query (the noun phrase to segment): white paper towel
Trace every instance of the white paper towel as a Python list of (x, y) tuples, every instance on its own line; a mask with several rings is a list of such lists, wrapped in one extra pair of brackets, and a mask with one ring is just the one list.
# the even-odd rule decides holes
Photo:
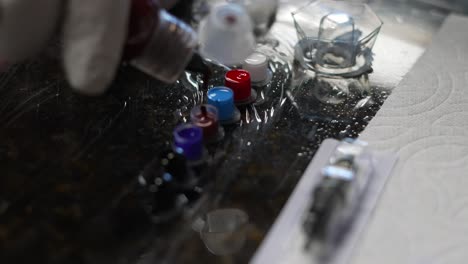
[(401, 158), (388, 184), (381, 201), (357, 251), (352, 263), (357, 264), (403, 264), (468, 263), (468, 17), (450, 16), (434, 39), (431, 46), (394, 91), (361, 136), (362, 140), (368, 141), (374, 149), (397, 151)]

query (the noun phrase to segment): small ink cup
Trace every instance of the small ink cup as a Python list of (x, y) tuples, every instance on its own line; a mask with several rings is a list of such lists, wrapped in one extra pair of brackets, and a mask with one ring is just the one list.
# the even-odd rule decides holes
[(174, 150), (179, 153), (185, 156), (188, 161), (197, 161), (203, 159), (204, 154), (203, 139), (203, 131), (201, 128), (191, 124), (183, 124), (178, 126), (174, 130), (173, 134), (174, 140)]
[(258, 95), (256, 100), (255, 105), (261, 105), (266, 101), (265, 94), (271, 81), (273, 76), (272, 72), (269, 68), (269, 57), (262, 53), (258, 52), (255, 52), (249, 56), (244, 62), (242, 66), (244, 70), (246, 70), (250, 73), (252, 84)]
[(240, 112), (236, 107), (234, 103), (234, 92), (229, 88), (221, 86), (222, 87), (215, 87), (208, 90), (207, 97), (208, 104), (216, 107), (218, 111), (219, 122), (224, 125), (234, 124), (240, 121), (241, 116)]
[(235, 69), (227, 72), (225, 76), (225, 86), (231, 89), (234, 93), (234, 103), (237, 105), (244, 105), (253, 103), (257, 99), (257, 95), (256, 91), (252, 89), (251, 77), (249, 72), (245, 70), (241, 69)]
[(248, 71), (250, 74), (252, 85), (256, 87), (260, 87), (266, 85), (271, 81), (272, 77), (272, 72), (268, 69), (269, 58), (265, 55), (259, 52), (255, 52), (249, 56), (244, 62), (242, 66), (244, 70)]
[(203, 137), (205, 142), (209, 143), (216, 142), (220, 140), (224, 137), (224, 130), (219, 124), (219, 118), (218, 111), (216, 107), (212, 105), (200, 105), (194, 107), (191, 111), (191, 123), (203, 130)]

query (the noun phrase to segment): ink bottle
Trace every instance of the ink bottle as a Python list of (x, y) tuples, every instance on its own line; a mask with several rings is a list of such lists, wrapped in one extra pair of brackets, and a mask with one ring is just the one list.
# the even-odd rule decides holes
[(198, 44), (198, 40), (196, 34), (191, 27), (169, 13), (160, 7), (157, 1), (147, 0), (132, 0), (127, 39), (123, 56), (123, 60), (130, 62), (130, 64), (142, 71), (164, 82), (171, 83), (175, 82), (182, 73), (192, 58)]

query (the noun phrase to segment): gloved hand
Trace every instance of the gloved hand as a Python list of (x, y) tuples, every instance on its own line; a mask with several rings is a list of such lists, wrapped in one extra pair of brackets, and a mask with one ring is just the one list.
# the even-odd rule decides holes
[[(97, 95), (102, 94), (113, 80), (122, 56), (127, 39), (127, 36), (132, 0), (17, 0), (0, 0), (0, 61), (11, 63), (19, 62), (40, 51), (46, 45), (58, 28), (61, 28), (63, 44), (63, 62), (66, 75), (72, 87), (81, 93), (89, 95)], [(163, 8), (170, 8), (179, 0), (160, 0), (159, 5)]]

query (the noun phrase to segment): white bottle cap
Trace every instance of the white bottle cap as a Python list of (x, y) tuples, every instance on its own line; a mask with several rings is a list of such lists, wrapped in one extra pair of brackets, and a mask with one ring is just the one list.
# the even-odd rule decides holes
[(261, 53), (257, 52), (255, 52), (246, 59), (243, 64), (243, 69), (248, 71), (249, 72), (251, 77), (251, 81), (254, 83), (261, 83), (266, 82), (270, 75), (268, 67), (268, 62), (269, 60), (267, 56)]

